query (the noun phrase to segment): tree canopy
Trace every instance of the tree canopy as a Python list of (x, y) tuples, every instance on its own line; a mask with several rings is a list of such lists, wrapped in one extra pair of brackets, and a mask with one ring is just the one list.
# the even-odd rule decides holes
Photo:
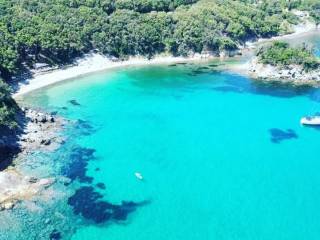
[[(7, 84), (5, 84), (0, 78), (0, 133), (4, 128), (9, 129), (13, 129), (17, 127), (16, 116), (15, 117), (16, 109), (16, 105), (12, 98), (11, 97), (10, 93), (10, 89)], [(1, 133), (0, 136), (1, 138)]]
[(305, 44), (300, 47), (290, 47), (288, 43), (281, 41), (275, 41), (271, 46), (265, 47), (260, 49), (257, 55), (258, 55), (260, 62), (266, 64), (270, 64), (276, 66), (280, 66), (284, 67), (290, 65), (302, 65), (303, 69), (309, 71), (309, 70), (319, 68), (320, 64), (319, 60), (313, 55), (312, 50), (307, 47)]
[(169, 52), (175, 55), (187, 55), (193, 52), (231, 50), (237, 48), (237, 46), (248, 38), (267, 37), (279, 34), (289, 30), (290, 24), (297, 23), (297, 18), (288, 9), (297, 8), (310, 11), (312, 15), (318, 16), (319, 3), (315, 0), (276, 1), (230, 0), (41, 0), (0, 0), (0, 71), (2, 76), (6, 77), (14, 74), (23, 67), (32, 67), (35, 62), (43, 62), (53, 65), (70, 61), (75, 57), (94, 49), (108, 55), (123, 58), (132, 55), (141, 55), (149, 57), (162, 52)]
[[(233, 50), (245, 41), (252, 38), (273, 36), (290, 31), (290, 24), (298, 24), (298, 17), (291, 13), (291, 9), (307, 10), (318, 24), (320, 20), (319, 11), (320, 4), (318, 0), (206, 0), (40, 0), (0, 0), (0, 75), (7, 80), (22, 69), (31, 68), (35, 63), (40, 62), (55, 65), (71, 61), (76, 57), (91, 50), (96, 50), (107, 55), (123, 58), (134, 55), (141, 55), (150, 58), (156, 54), (164, 52), (168, 52), (174, 55), (186, 55), (208, 51), (218, 52), (225, 50)], [(294, 60), (301, 61), (308, 67), (314, 66), (314, 62), (305, 51), (291, 49), (278, 43), (261, 55), (262, 60), (271, 64), (286, 63)], [(0, 127), (5, 126), (11, 128), (16, 127), (15, 114), (16, 108), (14, 102), (10, 97), (10, 88), (0, 79)], [(293, 57), (297, 53), (300, 60)]]

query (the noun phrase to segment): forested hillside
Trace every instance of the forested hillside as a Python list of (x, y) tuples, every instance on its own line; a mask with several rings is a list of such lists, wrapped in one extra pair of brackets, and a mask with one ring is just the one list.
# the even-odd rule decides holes
[[(319, 22), (319, 0), (262, 0), (159, 0), (0, 0), (0, 75), (8, 81), (10, 77), (23, 69), (30, 68), (37, 62), (53, 65), (62, 64), (71, 60), (75, 57), (94, 49), (108, 55), (123, 58), (132, 55), (142, 55), (150, 58), (157, 53), (166, 52), (176, 55), (187, 55), (194, 52), (232, 50), (248, 39), (260, 37), (268, 37), (290, 31), (290, 26), (297, 23), (298, 19), (290, 10), (295, 8), (308, 11)], [(5, 107), (7, 103), (1, 98), (0, 124), (6, 123), (7, 116), (11, 116)], [(1, 85), (0, 93), (7, 97), (7, 89)]]
[[(6, 84), (0, 79), (0, 133), (2, 132), (1, 131), (5, 131), (13, 129), (17, 127), (17, 123), (15, 114), (17, 109), (17, 107), (10, 94), (10, 90), (7, 84)], [(1, 138), (1, 133), (0, 136)]]
[(290, 30), (289, 25), (297, 22), (297, 18), (286, 9), (289, 8), (306, 8), (319, 9), (319, 4), (316, 0), (294, 1), (258, 1), (259, 5), (253, 1), (212, 0), (40, 0), (0, 0), (0, 70), (4, 78), (12, 74), (24, 65), (31, 67), (33, 63), (38, 61), (53, 64), (62, 63), (92, 49), (97, 49), (103, 53), (117, 57), (125, 57), (129, 55), (145, 55), (149, 57), (157, 53), (166, 51), (178, 55), (186, 55), (191, 52), (200, 52), (204, 50), (218, 51), (224, 49), (235, 49), (238, 43), (253, 37), (266, 37), (279, 34)]

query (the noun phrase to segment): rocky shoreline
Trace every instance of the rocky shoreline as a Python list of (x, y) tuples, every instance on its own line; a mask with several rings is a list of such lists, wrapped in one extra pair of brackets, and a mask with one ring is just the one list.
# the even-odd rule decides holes
[(269, 64), (265, 64), (259, 63), (258, 59), (254, 58), (250, 63), (247, 71), (249, 76), (252, 78), (261, 80), (266, 81), (279, 81), (285, 83), (291, 83), (297, 85), (311, 85), (318, 86), (320, 83), (320, 69), (312, 70), (308, 71), (304, 70), (302, 66), (296, 65), (289, 65), (284, 67), (280, 66), (273, 66)]
[(28, 121), (26, 125), (24, 130), (24, 134), (20, 138), (20, 147), (22, 151), (27, 152), (36, 150), (43, 151), (53, 151), (57, 149), (60, 145), (64, 143), (64, 139), (58, 135), (59, 133), (67, 122), (66, 120), (59, 117), (54, 114), (49, 114), (26, 108), (22, 108), (23, 111)]
[(14, 159), (6, 166), (2, 166), (3, 171), (0, 171), (0, 210), (7, 210), (13, 208), (17, 202), (24, 200), (28, 200), (36, 196), (38, 196), (51, 186), (56, 180), (55, 178), (38, 178), (34, 176), (30, 176), (22, 171), (19, 167), (19, 164), (23, 164), (23, 161), (31, 154), (35, 152), (51, 152), (57, 149), (65, 140), (60, 135), (60, 133), (67, 121), (53, 114), (49, 114), (26, 108), (22, 108), (20, 119), (23, 123), (22, 132), (16, 139), (12, 136), (2, 136), (0, 149), (12, 150), (14, 152), (12, 158)]

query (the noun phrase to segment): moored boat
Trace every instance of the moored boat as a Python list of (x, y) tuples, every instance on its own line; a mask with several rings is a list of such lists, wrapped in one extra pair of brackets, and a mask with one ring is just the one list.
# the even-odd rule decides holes
[(305, 125), (320, 126), (320, 116), (310, 116), (306, 117), (303, 117), (300, 122), (301, 122), (301, 124)]
[(135, 175), (137, 179), (142, 180), (143, 180), (143, 177), (141, 173), (137, 172), (136, 171)]

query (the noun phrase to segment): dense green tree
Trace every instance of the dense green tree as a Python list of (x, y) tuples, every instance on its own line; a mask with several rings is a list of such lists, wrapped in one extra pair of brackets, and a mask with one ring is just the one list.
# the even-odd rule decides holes
[[(6, 80), (26, 67), (32, 68), (35, 62), (43, 62), (53, 65), (61, 64), (72, 61), (75, 57), (94, 49), (108, 55), (123, 58), (133, 55), (142, 55), (150, 58), (157, 53), (169, 52), (175, 55), (187, 55), (198, 52), (213, 51), (217, 53), (221, 51), (234, 49), (248, 39), (262, 37), (268, 37), (288, 32), (292, 24), (298, 24), (298, 19), (290, 10), (297, 9), (309, 12), (311, 17), (319, 24), (320, 20), (320, 0), (182, 0), (16, 0), (0, 0), (0, 73)], [(0, 125), (14, 126), (15, 104), (10, 98), (8, 86), (0, 80)], [(265, 61), (275, 56), (280, 61), (287, 61), (294, 52), (282, 49), (285, 59), (271, 51), (264, 55)], [(315, 59), (301, 55), (306, 68), (311, 68), (317, 66)]]
[(41, 0), (0, 0), (0, 71), (4, 77), (12, 75), (23, 66), (32, 67), (35, 62), (45, 62), (52, 65), (59, 64), (70, 61), (75, 57), (94, 49), (113, 56), (123, 58), (133, 55), (144, 55), (150, 57), (161, 52), (168, 51), (176, 55), (187, 55), (194, 52), (211, 51), (220, 51), (226, 49), (233, 49), (249, 38), (268, 37), (290, 31), (290, 25), (297, 23), (297, 17), (290, 12), (291, 9), (299, 9), (309, 11), (312, 16), (319, 21), (319, 2), (315, 0), (273, 0), (269, 1), (241, 0), (237, 1), (231, 0)]
[[(5, 84), (0, 78), (0, 133), (4, 128), (9, 129), (13, 129), (17, 127), (18, 126), (16, 120), (16, 110), (17, 108), (15, 103), (11, 97), (10, 94), (10, 89), (7, 84)], [(1, 133), (0, 136), (1, 138)]]
[(5, 26), (5, 25), (0, 23), (0, 71), (4, 74), (12, 73), (15, 71), (17, 62), (18, 60), (18, 56), (14, 39), (14, 36), (10, 33), (9, 32)]
[(265, 47), (260, 49), (257, 54), (261, 62), (265, 64), (269, 64), (277, 66), (277, 65), (284, 66), (292, 65), (293, 64), (298, 65), (302, 65), (305, 70), (315, 69), (319, 67), (320, 63), (318, 59), (312, 54), (312, 50), (305, 45), (298, 47), (290, 47), (288, 43), (280, 41), (276, 41), (270, 46)]

